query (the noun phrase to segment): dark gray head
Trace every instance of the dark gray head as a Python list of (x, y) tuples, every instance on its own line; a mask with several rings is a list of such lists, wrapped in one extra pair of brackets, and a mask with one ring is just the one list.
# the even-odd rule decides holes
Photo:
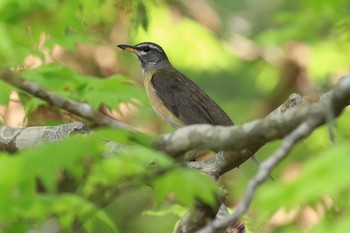
[(146, 71), (155, 67), (165, 66), (170, 64), (168, 59), (163, 49), (158, 45), (154, 43), (150, 42), (143, 42), (133, 46), (121, 44), (116, 46), (122, 49), (131, 53), (137, 57), (141, 63), (141, 64), (143, 71)]

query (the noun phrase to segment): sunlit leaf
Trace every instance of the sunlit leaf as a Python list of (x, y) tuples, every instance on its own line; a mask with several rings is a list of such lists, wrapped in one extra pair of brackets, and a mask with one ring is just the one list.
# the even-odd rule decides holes
[(10, 94), (13, 89), (12, 87), (5, 83), (1, 80), (0, 83), (0, 105), (7, 105), (9, 102)]
[(216, 206), (216, 198), (217, 184), (210, 178), (202, 174), (197, 171), (192, 170), (183, 168), (170, 171), (165, 174), (157, 179), (154, 183), (155, 192), (158, 200), (162, 200), (166, 197), (171, 193), (173, 193), (176, 199), (182, 204), (188, 206), (197, 198), (206, 203), (212, 206)]
[(284, 206), (288, 210), (305, 205), (313, 205), (328, 196), (334, 198), (346, 190), (349, 190), (350, 184), (349, 179), (345, 179), (347, 171), (347, 165), (350, 159), (348, 155), (350, 151), (347, 143), (343, 143), (334, 146), (323, 152), (318, 154), (315, 158), (307, 161), (302, 172), (296, 181), (285, 183), (280, 183), (268, 184), (260, 190), (257, 199), (257, 201), (260, 207), (271, 213)]

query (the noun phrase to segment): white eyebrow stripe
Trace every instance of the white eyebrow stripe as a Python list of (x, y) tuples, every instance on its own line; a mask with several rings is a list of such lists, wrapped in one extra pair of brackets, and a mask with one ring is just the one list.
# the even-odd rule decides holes
[(158, 47), (160, 46), (156, 46), (151, 44), (149, 45), (148, 46), (154, 49), (156, 49), (161, 52), (163, 51)]
[(160, 52), (164, 52), (160, 47), (152, 44), (148, 44), (147, 43), (143, 44), (140, 44), (136, 47), (138, 48), (142, 48), (147, 46), (153, 49), (155, 49), (159, 51)]

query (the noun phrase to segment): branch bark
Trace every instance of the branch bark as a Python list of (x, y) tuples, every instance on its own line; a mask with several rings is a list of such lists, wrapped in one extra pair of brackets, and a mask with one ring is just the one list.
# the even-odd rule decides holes
[(182, 154), (191, 149), (211, 149), (215, 151), (225, 150), (231, 152), (229, 157), (219, 153), (209, 160), (189, 163), (191, 166), (204, 171), (213, 176), (217, 177), (238, 166), (250, 157), (265, 144), (271, 141), (282, 138), (292, 131), (307, 119), (315, 117), (321, 117), (321, 125), (339, 115), (344, 108), (350, 104), (350, 76), (346, 76), (340, 80), (332, 91), (323, 95), (316, 97), (300, 97), (298, 101), (291, 105), (289, 99), (272, 114), (263, 119), (257, 120), (240, 125), (230, 126), (195, 125), (181, 128), (172, 133), (164, 135), (155, 142), (155, 145), (158, 149), (175, 156)]
[(68, 137), (74, 133), (85, 134), (91, 132), (83, 123), (79, 122), (73, 122), (73, 123), (56, 126), (42, 126), (22, 128), (17, 128), (2, 126), (0, 126), (0, 151), (4, 150), (12, 153), (28, 148), (36, 147), (49, 142), (56, 142)]
[(81, 103), (65, 98), (47, 90), (35, 83), (27, 80), (20, 76), (19, 74), (8, 69), (0, 69), (0, 79), (30, 94), (47, 102), (52, 105), (65, 110), (71, 113), (89, 120), (94, 122), (98, 125), (103, 126), (112, 126), (134, 131), (134, 129), (128, 125), (118, 121), (100, 112), (95, 110), (92, 106), (87, 103)]
[(240, 216), (246, 212), (252, 200), (256, 190), (269, 176), (272, 170), (282, 159), (286, 157), (296, 143), (306, 137), (310, 135), (316, 127), (317, 128), (322, 122), (322, 117), (313, 117), (305, 121), (289, 134), (285, 137), (281, 145), (277, 151), (264, 162), (261, 165), (257, 174), (249, 183), (244, 196), (242, 200), (238, 205), (236, 209), (233, 214), (227, 216), (220, 219), (216, 219), (195, 233), (215, 233), (222, 230), (227, 228), (231, 224), (236, 222)]
[[(214, 219), (214, 214), (199, 203), (182, 219), (176, 232), (194, 232), (202, 227), (201, 233), (220, 232), (229, 225), (242, 225), (237, 222), (238, 217), (246, 211), (253, 197), (255, 190), (268, 175), (281, 159), (285, 157), (295, 143), (311, 133), (317, 126), (331, 121), (340, 114), (345, 107), (350, 104), (350, 76), (346, 76), (340, 80), (332, 91), (320, 96), (310, 96), (302, 97), (298, 95), (293, 95), (282, 105), (263, 119), (257, 120), (241, 125), (227, 127), (204, 125), (195, 125), (181, 128), (170, 134), (166, 134), (155, 142), (155, 147), (173, 156), (180, 155), (191, 149), (211, 149), (215, 151), (224, 151), (230, 153), (219, 153), (208, 160), (188, 163), (189, 166), (199, 169), (216, 178), (241, 164), (268, 142), (285, 137), (284, 141), (280, 149), (261, 166), (257, 175), (249, 184), (246, 194), (234, 213), (226, 217), (217, 218), (204, 228), (208, 221)], [(0, 79), (1, 79), (32, 95), (42, 99), (53, 105), (95, 122), (99, 125), (115, 126), (129, 130), (134, 129), (105, 115), (93, 109), (89, 104), (76, 102), (57, 95), (42, 88), (38, 85), (24, 79), (15, 72), (8, 70), (0, 70)], [(16, 151), (29, 147), (40, 145), (45, 142), (61, 139), (68, 136), (73, 132), (82, 132), (86, 130), (80, 122), (56, 127), (31, 127), (22, 129), (5, 127), (0, 127), (0, 150)], [(27, 140), (20, 140), (27, 137)]]
[[(317, 97), (313, 96), (301, 97), (297, 95), (293, 95), (282, 105), (264, 119), (254, 121), (246, 124), (229, 127), (224, 127), (204, 125), (191, 126), (179, 129), (173, 133), (161, 137), (155, 144), (160, 149), (170, 154), (177, 155), (194, 148), (204, 148), (216, 150), (230, 150), (231, 157), (225, 156), (225, 153), (219, 153), (212, 158), (204, 161), (194, 162), (189, 163), (190, 166), (203, 171), (216, 178), (235, 167), (239, 165), (250, 157), (265, 144), (276, 139), (286, 137), (281, 147), (275, 154), (262, 164), (256, 177), (250, 182), (243, 200), (238, 206), (234, 214), (215, 220), (211, 223), (206, 225), (202, 225), (203, 228), (197, 232), (204, 233), (220, 233), (230, 225), (238, 225), (238, 217), (246, 211), (253, 197), (255, 190), (268, 176), (281, 159), (283, 159), (292, 148), (295, 143), (312, 133), (312, 131), (320, 125), (331, 121), (342, 112), (345, 107), (350, 104), (350, 76), (343, 77), (331, 92)], [(199, 221), (194, 217), (204, 215), (206, 213), (199, 213), (202, 209), (198, 208), (187, 213), (180, 221), (181, 226), (191, 226), (196, 225)], [(187, 217), (193, 212), (197, 212), (193, 217)], [(195, 232), (193, 231), (186, 231), (186, 233)]]

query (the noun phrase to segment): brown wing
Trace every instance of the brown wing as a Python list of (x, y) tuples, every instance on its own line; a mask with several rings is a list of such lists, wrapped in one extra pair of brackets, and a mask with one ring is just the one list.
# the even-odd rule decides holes
[(157, 95), (167, 108), (186, 125), (205, 123), (216, 125), (232, 125), (233, 123), (226, 113), (206, 94), (193, 82), (182, 74), (175, 70), (168, 71), (160, 70), (156, 71), (151, 79), (152, 85)]

